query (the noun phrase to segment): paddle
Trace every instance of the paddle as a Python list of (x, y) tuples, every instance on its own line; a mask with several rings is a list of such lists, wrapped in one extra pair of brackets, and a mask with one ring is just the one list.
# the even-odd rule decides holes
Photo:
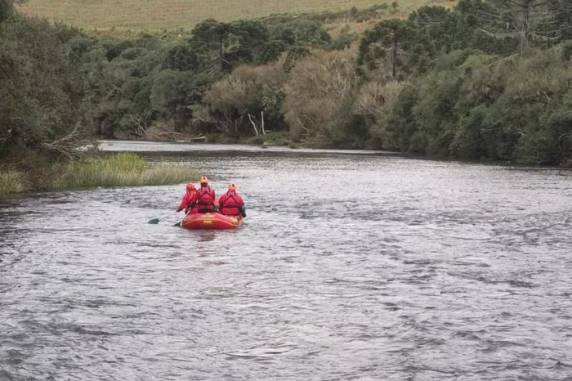
[(166, 216), (162, 216), (160, 217), (154, 218), (148, 221), (149, 224), (157, 224), (161, 221), (160, 220), (165, 218), (169, 216), (170, 215), (164, 215)]

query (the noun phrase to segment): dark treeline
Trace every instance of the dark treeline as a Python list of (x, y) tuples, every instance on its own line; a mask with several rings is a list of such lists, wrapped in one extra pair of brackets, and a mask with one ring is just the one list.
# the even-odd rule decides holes
[[(208, 20), (196, 26), (189, 36), (173, 34), (167, 39), (145, 34), (133, 39), (91, 36), (67, 27), (16, 16), (6, 0), (0, 2), (0, 156), (15, 157), (29, 150), (57, 157), (68, 157), (81, 137), (94, 135), (111, 138), (169, 139), (204, 135), (235, 141), (242, 139), (264, 142), (279, 136), (291, 144), (325, 147), (378, 148), (441, 157), (511, 161), (534, 164), (563, 164), (572, 160), (572, 4), (565, 0), (461, 0), (453, 10), (424, 6), (405, 20), (384, 20), (360, 36), (347, 29), (333, 39), (322, 22), (328, 16), (280, 16), (227, 23)], [(377, 9), (366, 12), (350, 11), (357, 17), (365, 17)]]

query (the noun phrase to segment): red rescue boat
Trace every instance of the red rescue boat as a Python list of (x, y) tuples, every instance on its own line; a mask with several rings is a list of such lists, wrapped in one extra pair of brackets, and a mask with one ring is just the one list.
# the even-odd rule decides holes
[(193, 213), (186, 216), (181, 223), (182, 228), (193, 230), (204, 229), (212, 229), (216, 230), (233, 229), (238, 228), (242, 223), (242, 217), (238, 216), (228, 216), (218, 213)]

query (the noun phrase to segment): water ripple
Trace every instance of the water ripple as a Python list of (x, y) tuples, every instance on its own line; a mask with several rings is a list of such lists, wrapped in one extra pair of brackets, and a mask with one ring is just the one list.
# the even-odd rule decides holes
[[(182, 380), (258, 379), (461, 380), (566, 379), (572, 373), (572, 257), (572, 177), (569, 172), (549, 170), (530, 171), (498, 167), (337, 153), (272, 155), (256, 153), (202, 154), (165, 158), (203, 170), (221, 191), (228, 182), (237, 182), (248, 203), (248, 218), (241, 230), (230, 232), (189, 232), (171, 226), (179, 219), (173, 211), (185, 186), (130, 188), (40, 194), (1, 202), (0, 209), (0, 380), (74, 380)], [(149, 218), (167, 215), (159, 225), (148, 225)]]

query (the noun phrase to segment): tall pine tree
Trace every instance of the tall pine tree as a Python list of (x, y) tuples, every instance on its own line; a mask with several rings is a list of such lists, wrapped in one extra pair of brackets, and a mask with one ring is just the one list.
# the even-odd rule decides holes
[(531, 43), (545, 46), (554, 44), (566, 37), (566, 29), (570, 27), (566, 22), (567, 9), (570, 8), (569, 0), (489, 0), (486, 8), (482, 8), (479, 15), (484, 22), (483, 31), (491, 36), (498, 38), (513, 38), (518, 40), (521, 55), (525, 53)]

